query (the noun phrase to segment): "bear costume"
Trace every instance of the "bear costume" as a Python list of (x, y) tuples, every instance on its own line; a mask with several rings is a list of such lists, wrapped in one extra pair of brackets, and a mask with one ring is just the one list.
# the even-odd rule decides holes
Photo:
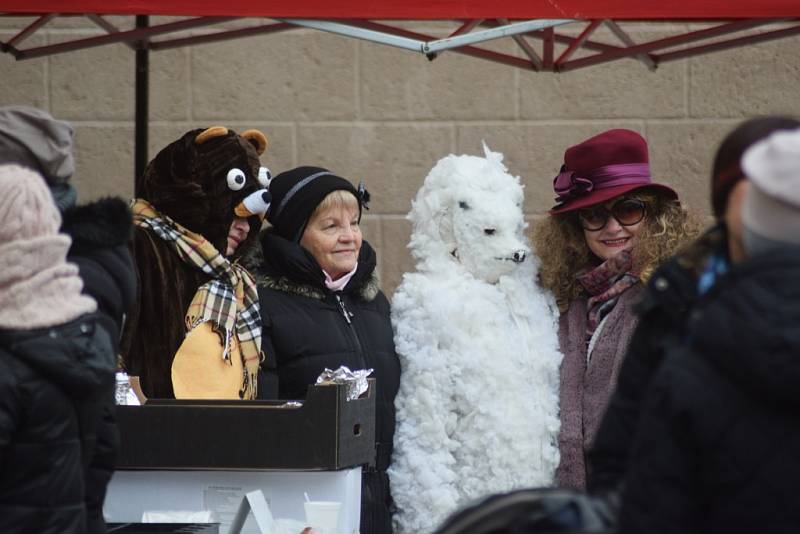
[[(259, 365), (263, 358), (261, 350), (261, 325), (257, 293), (252, 277), (237, 261), (254, 244), (270, 200), (266, 187), (270, 178), (269, 171), (260, 165), (259, 157), (267, 148), (267, 138), (259, 130), (247, 130), (240, 135), (224, 127), (216, 126), (188, 132), (159, 152), (136, 182), (136, 198), (133, 203), (135, 234), (132, 248), (139, 280), (137, 305), (126, 322), (121, 347), (124, 365), (130, 375), (139, 376), (143, 393), (149, 398), (227, 398), (252, 399), (257, 397)], [(237, 217), (247, 219), (250, 229), (230, 257), (225, 257), (232, 224)]]

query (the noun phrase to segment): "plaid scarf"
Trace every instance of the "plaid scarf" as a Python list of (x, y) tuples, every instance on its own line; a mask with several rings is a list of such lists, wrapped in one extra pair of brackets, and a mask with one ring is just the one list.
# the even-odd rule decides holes
[(631, 252), (624, 249), (596, 267), (579, 272), (577, 276), (578, 280), (591, 296), (587, 302), (587, 344), (603, 318), (613, 309), (622, 293), (639, 281), (638, 276), (631, 272), (632, 262)]
[(230, 262), (203, 237), (186, 229), (165, 215), (158, 212), (145, 199), (134, 199), (132, 206), (134, 225), (151, 230), (166, 243), (173, 247), (182, 261), (210, 276), (211, 280), (198, 288), (186, 312), (185, 321), (187, 333), (204, 322), (210, 322), (214, 331), (219, 335), (223, 346), (222, 359), (231, 364), (231, 339), (234, 334), (238, 340), (243, 364), (243, 384), (238, 396), (244, 399), (255, 399), (257, 391), (257, 372), (263, 357), (261, 350), (261, 320), (257, 289), (253, 277), (244, 267)]

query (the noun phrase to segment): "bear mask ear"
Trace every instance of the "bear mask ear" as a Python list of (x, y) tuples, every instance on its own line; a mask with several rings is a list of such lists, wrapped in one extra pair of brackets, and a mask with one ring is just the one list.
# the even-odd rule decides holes
[(195, 144), (199, 145), (213, 138), (227, 135), (228, 129), (224, 127), (220, 126), (215, 126), (207, 129), (202, 132), (196, 136), (195, 140)]
[(263, 154), (267, 149), (268, 145), (268, 141), (266, 136), (261, 131), (254, 129), (248, 129), (241, 134), (241, 136), (249, 141), (254, 147), (259, 155)]

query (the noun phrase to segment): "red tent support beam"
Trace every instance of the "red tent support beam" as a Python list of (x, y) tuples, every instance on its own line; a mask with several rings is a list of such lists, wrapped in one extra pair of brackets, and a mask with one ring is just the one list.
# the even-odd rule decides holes
[(460, 26), (457, 30), (450, 34), (450, 37), (452, 37), (466, 33), (472, 32), (471, 31), (483, 22), (483, 19), (476, 19), (472, 20), (469, 20)]
[(239, 38), (275, 33), (289, 30), (298, 29), (298, 27), (287, 23), (275, 23), (227, 31), (223, 31), (202, 35), (198, 35), (182, 38), (169, 39), (165, 40), (150, 41), (149, 48), (155, 51), (175, 48), (192, 45), (209, 43)]
[(588, 25), (584, 29), (577, 38), (573, 39), (572, 41), (555, 62), (557, 64), (562, 64), (568, 60), (574, 53), (577, 49), (584, 45), (591, 33), (604, 21), (600, 19), (590, 21)]
[(113, 43), (126, 42), (145, 40), (154, 35), (196, 28), (220, 23), (232, 19), (224, 17), (199, 17), (150, 27), (137, 29), (61, 43), (37, 47), (24, 50), (19, 50), (12, 46), (6, 45), (7, 50), (18, 60), (28, 59), (100, 46)]
[[(633, 48), (637, 45), (630, 36), (620, 28), (618, 24), (612, 20), (605, 20), (604, 23), (628, 49)], [(656, 63), (650, 55), (645, 53), (640, 53), (635, 55), (635, 57), (647, 66), (648, 70), (655, 71), (656, 67)]]
[(57, 15), (54, 14), (49, 14), (41, 16), (12, 38), (6, 43), (9, 47), (13, 47), (17, 46), (27, 38), (35, 33), (39, 29), (48, 23), (53, 18)]
[[(556, 70), (564, 72), (607, 62), (617, 59), (648, 53), (655, 50), (667, 48), (748, 29), (774, 22), (767, 20), (745, 20), (725, 24), (676, 36), (669, 37), (633, 46), (625, 47), (584, 58), (568, 61), (555, 66)], [(664, 56), (653, 56), (654, 60)]]
[(552, 70), (553, 66), (554, 48), (554, 32), (553, 28), (548, 28), (542, 31), (544, 35), (543, 42), (543, 68), (546, 70)]
[(663, 62), (681, 59), (692, 56), (713, 52), (725, 50), (748, 44), (754, 44), (782, 38), (800, 34), (800, 25), (789, 28), (742, 37), (681, 50), (657, 55), (654, 55), (658, 62)]
[[(526, 40), (524, 35), (514, 35), (512, 38), (522, 51), (530, 60), (529, 68), (537, 72), (543, 70), (543, 61), (530, 43)], [(505, 25), (510, 22), (506, 19), (497, 19), (495, 27), (502, 24)]]
[[(86, 16), (91, 20), (98, 26), (109, 34), (119, 33), (121, 30), (115, 26), (111, 23), (107, 21), (102, 17), (98, 15), (91, 14)], [(136, 46), (131, 42), (124, 43), (131, 49), (136, 50)]]

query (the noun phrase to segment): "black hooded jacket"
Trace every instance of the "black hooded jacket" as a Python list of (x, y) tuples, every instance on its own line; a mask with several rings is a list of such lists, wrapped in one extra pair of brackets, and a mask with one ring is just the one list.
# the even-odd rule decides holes
[(105, 395), (113, 390), (115, 367), (111, 338), (93, 313), (59, 327), (21, 331), (0, 331), (0, 533), (83, 534), (96, 531), (90, 526), (89, 509), (98, 499), (91, 481), (95, 478), (98, 429), (105, 406)]
[(136, 293), (136, 275), (129, 247), (133, 234), (132, 214), (124, 200), (114, 197), (101, 199), (91, 203), (70, 208), (63, 215), (62, 231), (71, 237), (72, 241), (67, 260), (78, 265), (84, 288), (83, 292), (93, 297), (98, 303), (98, 316), (103, 326), (110, 334), (116, 352), (125, 317), (133, 305)]
[(695, 309), (688, 322), (688, 346), (670, 351), (653, 379), (642, 410), (623, 497), (620, 532), (726, 532), (756, 532), (787, 533), (800, 531), (800, 493), (796, 488), (800, 470), (800, 336), (800, 252), (788, 250), (755, 257), (733, 268)]
[(362, 514), (361, 533), (366, 534), (391, 532), (389, 512), (391, 501), (386, 470), (390, 462), (395, 424), (394, 400), (399, 387), (400, 365), (394, 346), (389, 304), (383, 293), (379, 290), (375, 274), (376, 254), (366, 241), (362, 243), (357, 270), (342, 292), (334, 293), (326, 288), (322, 269), (310, 253), (298, 245), (266, 231), (262, 235), (263, 261), (253, 269), (258, 284), (263, 326), (262, 348), (267, 358), (262, 366), (266, 376), (267, 390), (277, 393), (279, 398), (304, 399), (308, 388), (326, 367), (333, 369), (345, 364), (350, 370), (372, 368), (376, 383), (376, 415), (377, 473), (365, 473), (362, 491)]
[[(79, 267), (79, 273), (84, 284), (83, 292), (94, 298), (98, 306), (96, 317), (99, 325), (108, 333), (114, 358), (118, 354), (119, 342), (126, 315), (131, 309), (136, 295), (137, 280), (129, 247), (133, 231), (132, 216), (126, 202), (119, 198), (104, 198), (87, 204), (69, 208), (63, 215), (62, 231), (71, 237), (72, 242), (67, 259)], [(90, 468), (86, 474), (87, 516), (87, 533), (100, 534), (106, 531), (102, 511), (107, 486), (113, 474), (120, 437), (116, 425), (114, 392), (112, 387), (107, 388), (99, 400), (102, 415), (96, 426), (96, 440)]]

